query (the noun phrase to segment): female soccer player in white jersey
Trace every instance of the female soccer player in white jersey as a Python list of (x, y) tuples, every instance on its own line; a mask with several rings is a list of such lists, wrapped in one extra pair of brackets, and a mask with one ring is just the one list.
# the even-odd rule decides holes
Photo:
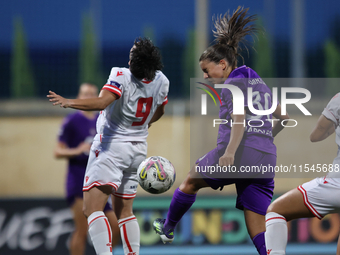
[(114, 194), (113, 205), (118, 221), (125, 255), (139, 255), (140, 233), (138, 223), (132, 211), (132, 206), (138, 184), (137, 179), (137, 169), (140, 163), (146, 158), (147, 150), (146, 140), (148, 133), (148, 126), (159, 119), (163, 115), (169, 87), (169, 82), (165, 75), (160, 71), (163, 67), (159, 51), (149, 39), (138, 38), (131, 49), (130, 54), (129, 68), (112, 68), (108, 81), (101, 90), (99, 97), (92, 99), (66, 99), (51, 91), (48, 96), (53, 104), (66, 108), (72, 108), (82, 110), (101, 110), (97, 123), (97, 134), (92, 145), (85, 175), (83, 190), (84, 194), (84, 213), (87, 218), (89, 226), (89, 232), (97, 254), (102, 255), (112, 255), (111, 238), (111, 231), (108, 221), (103, 212), (105, 204), (110, 194)]
[[(90, 111), (76, 111), (65, 118), (59, 132), (57, 144), (54, 153), (56, 158), (60, 158), (67, 159), (68, 163), (67, 177), (65, 185), (66, 189), (66, 200), (73, 214), (74, 230), (70, 240), (69, 249), (70, 255), (84, 255), (87, 241), (88, 226), (87, 221), (82, 211), (83, 205), (83, 193), (82, 188), (92, 140), (95, 134), (96, 124), (98, 113)], [(104, 209), (105, 214), (112, 228), (112, 242), (113, 248), (119, 241), (119, 230), (116, 217), (109, 203), (107, 203)], [(98, 89), (96, 85), (89, 83), (82, 83), (79, 88), (78, 98), (93, 98), (98, 96)]]
[[(315, 142), (322, 141), (335, 132), (336, 132), (336, 142), (338, 146), (338, 151), (337, 156), (334, 160), (328, 175), (322, 178), (316, 178), (309, 182), (305, 183), (281, 196), (272, 203), (268, 208), (266, 216), (266, 227), (265, 240), (268, 255), (281, 255), (286, 254), (287, 238), (287, 221), (299, 218), (314, 217), (321, 219), (326, 215), (331, 213), (340, 212), (340, 129), (339, 125), (340, 113), (340, 93), (337, 93), (330, 101), (322, 113), (310, 136), (310, 141)], [(340, 255), (340, 239), (338, 242), (337, 255)]]

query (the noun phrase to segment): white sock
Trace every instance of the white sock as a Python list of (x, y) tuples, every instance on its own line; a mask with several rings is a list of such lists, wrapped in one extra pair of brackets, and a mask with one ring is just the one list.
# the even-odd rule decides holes
[(106, 217), (102, 211), (97, 211), (93, 213), (87, 218), (89, 227), (88, 231), (91, 237), (91, 239), (97, 255), (112, 255), (112, 234), (110, 225), (107, 218)]
[(266, 225), (265, 240), (267, 252), (268, 255), (285, 255), (286, 253), (286, 249), (288, 237), (287, 223), (285, 217), (277, 213), (272, 212), (268, 213), (267, 213), (265, 217), (266, 221)]
[(126, 255), (139, 255), (140, 241), (140, 231), (138, 223), (136, 218), (133, 214), (132, 216), (118, 220), (118, 224), (120, 229), (121, 237), (123, 243), (124, 253)]

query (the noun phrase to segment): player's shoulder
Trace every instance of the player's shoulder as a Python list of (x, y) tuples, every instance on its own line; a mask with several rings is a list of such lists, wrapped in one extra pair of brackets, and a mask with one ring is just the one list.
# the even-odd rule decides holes
[(156, 78), (159, 77), (165, 79), (167, 79), (166, 75), (160, 70), (159, 70), (157, 71), (156, 72), (155, 76)]
[(336, 94), (332, 97), (331, 101), (340, 101), (340, 92)]
[(340, 93), (336, 93), (338, 94), (335, 94), (329, 102), (327, 106), (328, 109), (332, 108), (333, 109), (340, 109)]
[(260, 78), (256, 71), (249, 67), (245, 65), (243, 65), (233, 70), (230, 76), (234, 78), (245, 78), (249, 79)]
[[(234, 69), (224, 83), (227, 84), (231, 84), (236, 86), (242, 89), (243, 90), (247, 88), (248, 86), (248, 81), (250, 77), (253, 70), (250, 68), (244, 65)], [(227, 92), (228, 95), (231, 92)]]
[(169, 85), (169, 80), (166, 76), (162, 71), (158, 70), (155, 75), (154, 81), (157, 82), (158, 82)]
[(229, 77), (234, 79), (243, 78), (249, 78), (250, 71), (254, 71), (252, 69), (244, 65), (239, 67), (238, 67), (233, 70), (230, 74)]
[(119, 76), (119, 79), (125, 78), (129, 78), (131, 75), (131, 73), (129, 69), (128, 68), (120, 67), (112, 67), (110, 74), (110, 77), (113, 78), (118, 78)]
[(80, 113), (78, 111), (74, 111), (76, 112), (73, 112), (69, 114), (65, 117), (64, 117), (62, 125), (64, 126), (68, 126), (71, 125), (79, 120), (80, 116)]
[(113, 67), (111, 70), (109, 78), (104, 88), (105, 88), (114, 93), (117, 93), (119, 96), (120, 98), (122, 91), (123, 87), (127, 87), (127, 86), (131, 81), (131, 75), (132, 75), (129, 69), (128, 68), (118, 67)]
[(70, 117), (70, 120), (75, 121), (77, 121), (81, 119), (86, 119), (86, 118), (82, 112), (78, 110), (77, 109), (74, 113), (70, 113), (68, 116)]

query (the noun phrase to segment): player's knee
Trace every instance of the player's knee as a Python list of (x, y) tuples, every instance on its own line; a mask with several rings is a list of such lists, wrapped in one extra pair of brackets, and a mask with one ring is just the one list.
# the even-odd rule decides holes
[(193, 178), (187, 177), (182, 183), (179, 188), (180, 188), (180, 190), (188, 194), (194, 193), (198, 193), (197, 192), (201, 187), (200, 182), (199, 184), (199, 179), (195, 178)]
[(87, 239), (87, 228), (76, 228), (74, 232), (74, 237), (78, 239), (80, 241), (84, 241), (84, 243)]
[(134, 215), (132, 209), (133, 208), (129, 209), (131, 208), (124, 208), (124, 209), (117, 211), (116, 210), (116, 215), (118, 220), (121, 219), (123, 219)]
[(131, 199), (116, 197), (115, 198), (115, 204), (113, 210), (114, 208), (115, 215), (118, 220), (121, 219), (132, 216), (133, 214), (133, 198)]
[(84, 204), (82, 209), (83, 213), (84, 214), (87, 219), (90, 215), (89, 211), (85, 204)]
[(276, 209), (276, 203), (274, 202), (268, 206), (267, 211), (266, 213), (275, 212), (276, 212), (277, 207)]

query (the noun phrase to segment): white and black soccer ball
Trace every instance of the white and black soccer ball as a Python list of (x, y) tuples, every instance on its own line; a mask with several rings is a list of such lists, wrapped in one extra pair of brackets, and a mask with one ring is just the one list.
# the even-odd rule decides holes
[(153, 194), (159, 194), (163, 193), (171, 188), (175, 180), (176, 175), (175, 170), (171, 162), (167, 159), (163, 157), (159, 156), (153, 156), (144, 160), (139, 166), (137, 171), (137, 175), (138, 181), (141, 187), (146, 191)]

